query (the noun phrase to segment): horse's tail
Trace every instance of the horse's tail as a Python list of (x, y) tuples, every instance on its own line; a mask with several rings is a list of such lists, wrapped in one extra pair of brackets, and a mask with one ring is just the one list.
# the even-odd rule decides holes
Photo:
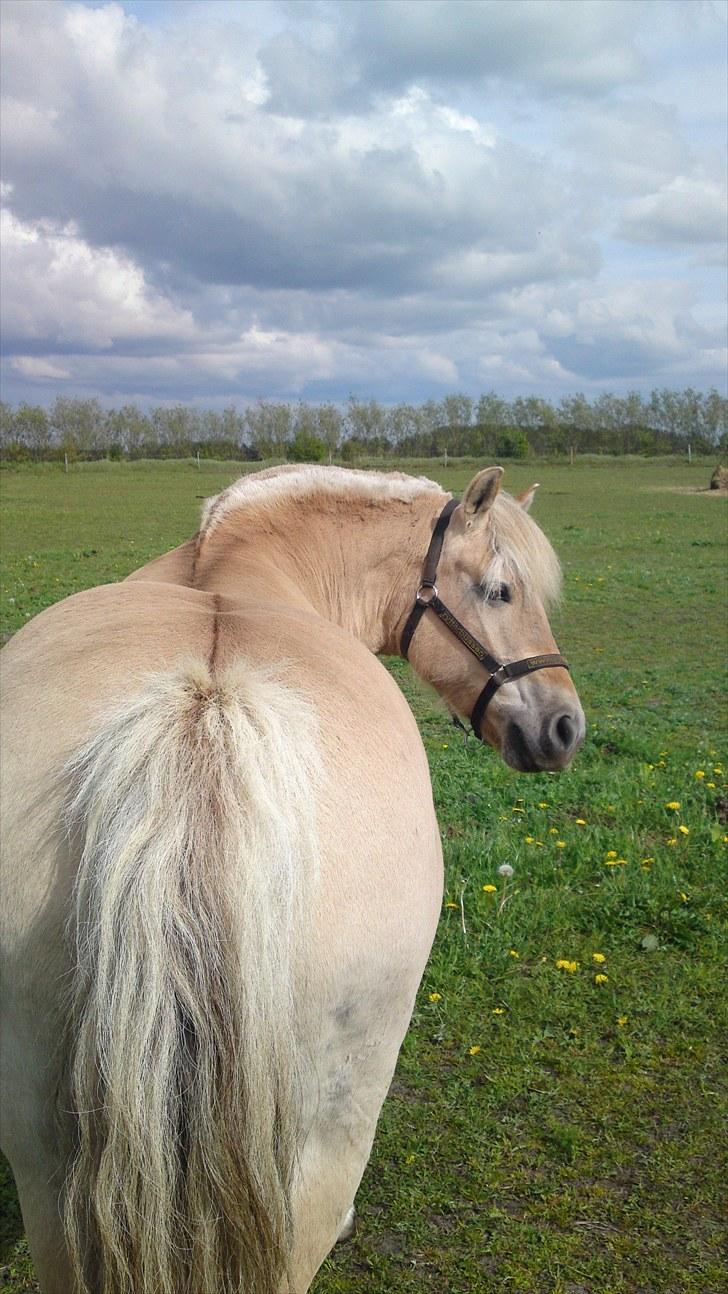
[(75, 1139), (66, 1193), (65, 1224), (78, 1290), (89, 1294), (276, 1294), (287, 1272), (291, 1246), (291, 1203), (299, 1119), (291, 987), (291, 940), (315, 856), (312, 777), (316, 776), (317, 745), (311, 708), (271, 674), (238, 667), (218, 682), (200, 665), (154, 680), (119, 710), (71, 762), (70, 831), (81, 844), (72, 927), (75, 951), (68, 1088)]

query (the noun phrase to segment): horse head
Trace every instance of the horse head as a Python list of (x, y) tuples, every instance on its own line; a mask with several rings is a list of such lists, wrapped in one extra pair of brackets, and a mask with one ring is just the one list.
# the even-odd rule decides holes
[(559, 564), (551, 546), (528, 512), (536, 486), (517, 499), (499, 491), (503, 468), (491, 467), (478, 472), (468, 486), (459, 505), (450, 502), (437, 518), (413, 609), (402, 630), (402, 654), (410, 657), (416, 670), (439, 691), (456, 714), (469, 717), (478, 736), (499, 750), (506, 763), (521, 771), (559, 770), (567, 767), (585, 735), (584, 714), (564, 658), (558, 654), (545, 609), (558, 598), (561, 580)]

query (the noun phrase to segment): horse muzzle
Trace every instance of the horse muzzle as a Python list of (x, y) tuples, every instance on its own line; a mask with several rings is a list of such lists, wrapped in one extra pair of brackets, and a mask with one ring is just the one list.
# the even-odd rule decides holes
[(540, 723), (522, 718), (509, 720), (505, 727), (502, 740), (501, 753), (506, 763), (520, 772), (558, 771), (567, 768), (585, 737), (585, 720), (583, 712), (578, 704), (569, 706), (563, 705), (540, 718)]

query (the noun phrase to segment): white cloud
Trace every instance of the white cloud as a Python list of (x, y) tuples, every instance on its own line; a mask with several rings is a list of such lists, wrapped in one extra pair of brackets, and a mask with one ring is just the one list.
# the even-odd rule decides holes
[(48, 379), (65, 381), (71, 377), (70, 370), (59, 366), (59, 365), (41, 357), (31, 356), (14, 356), (11, 361), (11, 367), (22, 376), (34, 380), (41, 380)]
[(192, 337), (194, 329), (190, 313), (175, 306), (148, 286), (141, 270), (131, 260), (107, 248), (94, 248), (77, 235), (72, 227), (58, 228), (47, 222), (22, 222), (5, 208), (0, 213), (0, 229), (3, 245), (2, 331), (14, 344), (42, 340), (58, 345), (81, 344), (93, 350), (109, 349), (115, 340), (138, 341), (151, 338), (184, 341)]
[(155, 23), (144, 6), (21, 2), (4, 4), (4, 200), (8, 207), (2, 307), (11, 381), (83, 383), (87, 389), (180, 393), (190, 398), (320, 393), (342, 399), (353, 389), (385, 398), (418, 398), (451, 383), (476, 391), (483, 381), (559, 390), (567, 383), (654, 382), (694, 371), (719, 382), (720, 297), (705, 268), (720, 258), (722, 108), (713, 73), (702, 86), (700, 113), (675, 67), (715, 67), (706, 18), (693, 24), (690, 4), (667, 4), (674, 34), (654, 35), (655, 3), (580, 0), (577, 23), (573, 0), (359, 2), (174, 5)]
[(714, 242), (724, 244), (728, 227), (728, 207), (725, 189), (715, 182), (679, 175), (660, 188), (658, 192), (633, 200), (625, 205), (618, 233), (621, 238), (639, 243), (680, 243), (695, 247), (703, 243)]

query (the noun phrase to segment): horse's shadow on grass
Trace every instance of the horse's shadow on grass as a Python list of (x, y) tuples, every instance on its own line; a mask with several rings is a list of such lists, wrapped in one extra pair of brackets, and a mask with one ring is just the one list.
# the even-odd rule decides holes
[(11, 1169), (6, 1159), (0, 1153), (0, 1265), (11, 1261), (15, 1244), (24, 1236), (24, 1227), (16, 1188)]

